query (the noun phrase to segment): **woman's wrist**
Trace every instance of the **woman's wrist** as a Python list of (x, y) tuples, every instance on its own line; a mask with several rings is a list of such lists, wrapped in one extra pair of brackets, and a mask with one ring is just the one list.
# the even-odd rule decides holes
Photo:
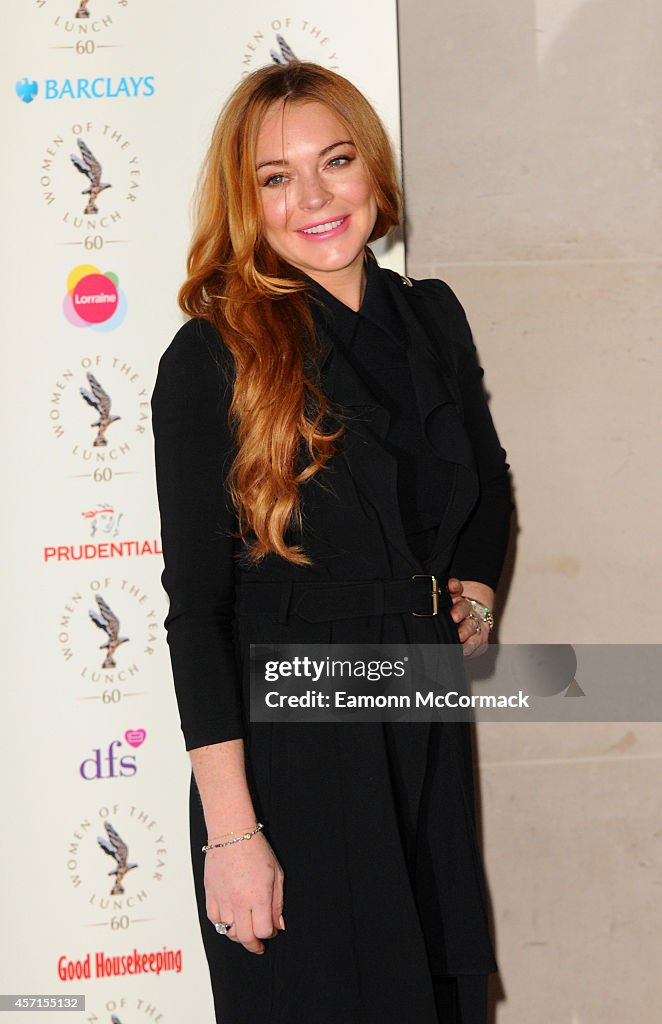
[(234, 740), (189, 751), (196, 783), (201, 799), (208, 837), (221, 836), (226, 833), (243, 829), (250, 823), (258, 820), (246, 777), (243, 740)]
[(252, 802), (230, 803), (223, 802), (223, 807), (206, 808), (203, 800), (203, 809), (207, 828), (208, 842), (226, 837), (231, 838), (231, 833), (238, 834), (253, 828), (258, 820)]
[(474, 600), (493, 611), (494, 606), (495, 594), (494, 590), (487, 585), (478, 581), (468, 580), (462, 580), (463, 591), (461, 597)]

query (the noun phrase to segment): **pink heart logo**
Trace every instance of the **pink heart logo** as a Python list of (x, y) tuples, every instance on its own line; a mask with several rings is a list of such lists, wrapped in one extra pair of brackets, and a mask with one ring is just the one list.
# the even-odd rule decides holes
[(144, 741), (146, 737), (146, 731), (143, 729), (134, 729), (125, 731), (125, 738), (128, 744), (135, 748), (139, 747)]

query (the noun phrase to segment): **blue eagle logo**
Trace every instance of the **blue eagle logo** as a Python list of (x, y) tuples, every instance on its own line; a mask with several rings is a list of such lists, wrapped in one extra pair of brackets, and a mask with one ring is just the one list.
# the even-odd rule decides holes
[(29, 80), (25, 75), (22, 80), (17, 81), (15, 86), (17, 96), (25, 103), (32, 103), (38, 92), (38, 82)]

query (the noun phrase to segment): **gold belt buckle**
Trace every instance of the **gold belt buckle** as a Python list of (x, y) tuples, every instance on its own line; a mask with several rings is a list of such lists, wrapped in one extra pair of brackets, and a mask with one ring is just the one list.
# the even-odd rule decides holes
[(413, 612), (412, 614), (417, 617), (433, 617), (438, 615), (438, 602), (439, 588), (436, 576), (429, 574), (415, 574), (410, 579), (423, 578), (429, 579), (431, 582), (432, 609), (433, 609), (431, 613), (419, 613)]

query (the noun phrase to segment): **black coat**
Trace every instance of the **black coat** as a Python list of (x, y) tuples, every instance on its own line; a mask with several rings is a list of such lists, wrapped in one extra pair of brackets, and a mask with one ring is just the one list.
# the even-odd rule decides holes
[(495, 587), (504, 555), (511, 507), (506, 463), (489, 415), (470, 331), (459, 303), (447, 286), (437, 281), (413, 282), (383, 269), (379, 272), (407, 328), (408, 356), (420, 417), (431, 445), (453, 468), (453, 484), (433, 552), (424, 565), (410, 551), (399, 514), (395, 462), (383, 445), (390, 419), (317, 320), (322, 388), (346, 428), (331, 466), (303, 489), (304, 546), (314, 565), (302, 568), (270, 555), (253, 569), (235, 558), (242, 546), (231, 536), (235, 520), (222, 484), (234, 451), (226, 414), (232, 389), (226, 373), (228, 356), (210, 324), (193, 320), (183, 327), (161, 361), (152, 405), (165, 568), (163, 582), (171, 600), (167, 628), (180, 713), (188, 749), (244, 736), (247, 773), (258, 817), (285, 871), (285, 932), (266, 942), (267, 953), (259, 958), (218, 937), (205, 917), (200, 846), (207, 835), (194, 785), (192, 796), (192, 848), (202, 931), (211, 971), (219, 1021), (230, 1024), (258, 1021), (282, 1024), (437, 1024), (431, 976), (486, 974), (496, 969), (486, 921), (484, 885), (475, 831), (469, 727), (459, 723), (251, 723), (247, 717), (249, 643), (384, 642), (457, 643), (457, 629), (446, 608), (434, 619), (397, 614), (307, 623), (292, 605), (254, 614), (243, 604), (242, 587), (248, 580), (313, 581), (408, 579), (414, 572), (481, 580)]

